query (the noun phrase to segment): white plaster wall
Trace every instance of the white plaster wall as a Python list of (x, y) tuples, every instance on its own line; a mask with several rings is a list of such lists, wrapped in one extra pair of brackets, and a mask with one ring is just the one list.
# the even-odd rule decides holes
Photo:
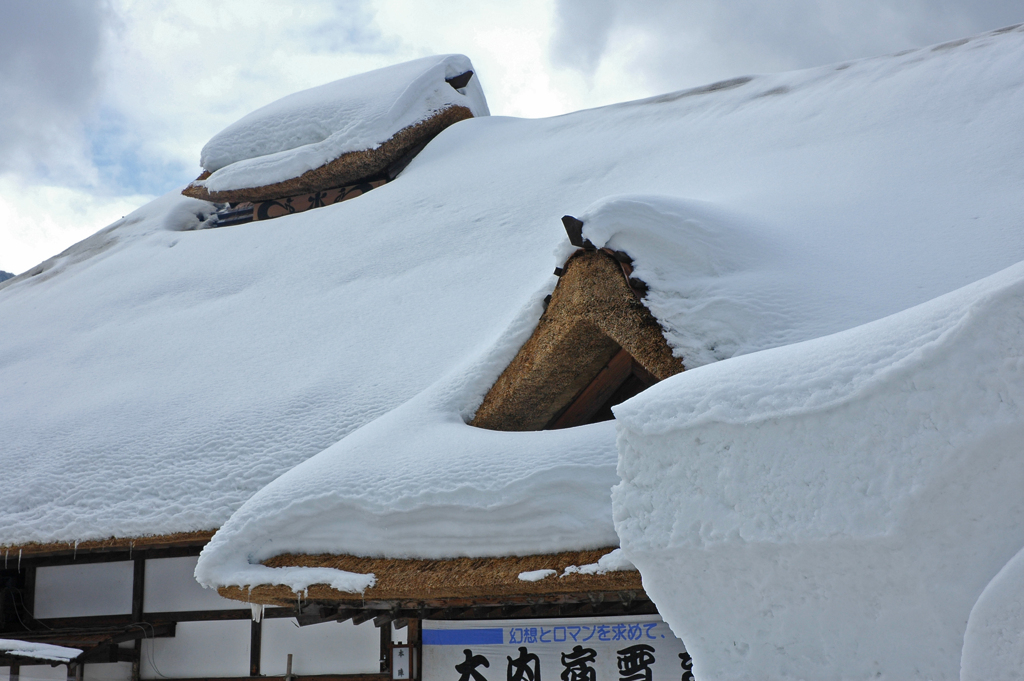
[(133, 564), (130, 560), (110, 563), (95, 563), (45, 567), (38, 568), (36, 573), (35, 614), (36, 618), (67, 617), (117, 614), (131, 614)]
[(164, 677), (206, 677), (249, 676), (249, 664), (250, 620), (231, 620), (207, 622), (182, 622), (177, 624), (175, 637), (142, 640), (142, 678), (153, 679)]
[(379, 629), (369, 622), (356, 626), (348, 622), (327, 622), (299, 628), (291, 618), (263, 619), (261, 658), (261, 675), (283, 675), (286, 670), (287, 654), (293, 654), (293, 674), (303, 674), (379, 673)]
[[(63, 665), (52, 667), (47, 665), (20, 666), (20, 679), (23, 681), (67, 681), (67, 667)], [(0, 677), (5, 680), (9, 678), (9, 667), (7, 677)]]
[(146, 572), (144, 594), (144, 611), (148, 613), (157, 612), (226, 609), (235, 609), (248, 607), (245, 603), (222, 598), (213, 590), (204, 588), (194, 579), (194, 570), (199, 557), (183, 557), (179, 558), (155, 559), (146, 560)]
[(128, 681), (131, 677), (131, 662), (118, 662), (116, 663), (92, 663), (84, 665), (84, 681)]

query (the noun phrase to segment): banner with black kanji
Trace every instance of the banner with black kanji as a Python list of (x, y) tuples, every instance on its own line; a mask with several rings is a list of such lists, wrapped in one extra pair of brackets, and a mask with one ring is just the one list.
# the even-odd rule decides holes
[(684, 645), (658, 616), (632, 616), (526, 620), (458, 621), (422, 621), (422, 681), (689, 681), (691, 662)]

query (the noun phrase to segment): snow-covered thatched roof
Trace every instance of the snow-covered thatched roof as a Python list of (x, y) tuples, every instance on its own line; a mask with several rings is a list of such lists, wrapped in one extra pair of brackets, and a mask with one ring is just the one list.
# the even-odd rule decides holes
[(203, 147), (200, 162), (205, 172), (185, 190), (186, 196), (217, 201), (259, 201), (337, 187), (380, 174), (387, 167), (418, 148), (448, 126), (462, 119), (490, 115), (483, 92), (470, 60), (462, 55), (440, 55), (419, 59), (353, 76), (289, 95), (251, 113), (219, 132)]
[[(210, 586), (326, 584), (345, 592), (372, 585), (372, 575), (319, 567), (270, 567), (260, 562), (285, 554), (329, 554), (402, 559), (520, 556), (623, 545), (638, 556), (645, 586), (692, 652), (699, 674), (786, 673), (788, 654), (824, 670), (871, 660), (886, 636), (864, 636), (860, 651), (786, 641), (827, 641), (828, 621), (773, 619), (771, 596), (808, 604), (805, 593), (757, 591), (758, 570), (771, 565), (814, 591), (813, 550), (861, 556), (862, 542), (898, 540), (899, 512), (938, 492), (929, 471), (961, 471), (960, 434), (992, 442), (1003, 481), (1021, 479), (1021, 465), (1003, 456), (1002, 426), (1021, 415), (1014, 302), (1024, 257), (1024, 32), (1019, 28), (896, 55), (791, 73), (737, 79), (711, 86), (542, 120), (487, 117), (465, 120), (438, 135), (395, 181), (346, 203), (240, 227), (197, 231), (211, 206), (172, 192), (0, 289), (1, 342), (0, 466), (6, 475), (0, 543), (20, 544), (220, 529), (201, 556), (197, 577)], [(484, 396), (533, 331), (557, 280), (550, 272), (573, 254), (559, 217), (577, 215), (592, 245), (628, 254), (666, 341), (688, 369), (622, 406), (618, 446), (615, 421), (539, 432), (497, 432), (468, 425)], [(863, 626), (919, 631), (900, 653), (946, 675), (958, 654), (973, 599), (1024, 543), (1019, 505), (996, 488), (983, 499), (995, 525), (954, 526), (989, 543), (951, 568), (960, 581), (940, 618), (922, 625), (918, 604), (901, 609), (908, 586), (896, 580), (885, 598), (845, 601)], [(939, 449), (914, 450), (936, 396), (951, 394), (935, 369), (950, 366), (967, 382), (974, 351), (986, 378), (964, 388), (955, 431)], [(690, 550), (707, 565), (706, 609), (696, 615), (664, 580)], [(762, 414), (769, 439), (814, 430), (776, 466), (757, 443)], [(964, 345), (974, 323), (999, 332), (989, 344)], [(726, 655), (722, 631), (745, 617), (740, 637)], [(927, 571), (939, 599), (952, 572)], [(819, 413), (836, 420), (835, 436), (813, 428)], [(698, 479), (707, 498), (675, 502)], [(743, 458), (719, 429), (752, 443)], [(843, 584), (864, 587), (854, 561)], [(782, 545), (798, 545), (797, 558), (776, 560)], [(901, 679), (907, 664), (886, 658)], [(645, 475), (664, 487), (648, 494)], [(892, 464), (872, 467), (881, 450)], [(905, 569), (899, 550), (888, 567)], [(747, 498), (763, 482), (762, 502)]]

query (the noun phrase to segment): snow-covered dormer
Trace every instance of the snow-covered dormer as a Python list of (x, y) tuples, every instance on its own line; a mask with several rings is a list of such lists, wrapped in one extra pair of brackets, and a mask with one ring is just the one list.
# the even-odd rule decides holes
[(286, 96), (247, 115), (218, 133), (203, 148), (199, 162), (205, 171), (183, 191), (184, 195), (210, 201), (235, 204), (279, 201), (279, 206), (268, 205), (256, 219), (274, 217), (349, 199), (394, 178), (428, 142), (449, 126), (464, 119), (490, 115), (485, 97), (471, 61), (463, 55), (437, 55), (366, 72)]

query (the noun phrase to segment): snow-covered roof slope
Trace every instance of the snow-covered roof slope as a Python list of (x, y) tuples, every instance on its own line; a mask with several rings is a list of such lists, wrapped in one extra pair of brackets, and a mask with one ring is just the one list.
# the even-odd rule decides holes
[[(0, 325), (20, 332), (0, 337), (0, 381), (8, 398), (0, 415), (0, 468), (11, 472), (0, 505), (0, 542), (51, 541), (165, 533), (222, 526), (203, 559), (208, 584), (252, 579), (247, 561), (286, 551), (321, 550), (391, 556), (496, 555), (593, 548), (616, 543), (609, 498), (617, 457), (611, 423), (543, 433), (502, 433), (473, 429), (464, 423), (537, 322), (567, 240), (558, 217), (586, 214), (585, 232), (635, 254), (637, 271), (652, 281), (649, 301), (688, 366), (840, 331), (916, 305), (1024, 260), (1024, 193), (1024, 32), (978, 36), (962, 45), (730, 83), (548, 119), (475, 118), (441, 132), (396, 180), (353, 201), (242, 227), (172, 232), (199, 204), (169, 195), (96, 238), (87, 255), (0, 288)], [(647, 220), (634, 233), (614, 221), (631, 211)]]
[(200, 165), (214, 174), (201, 183), (212, 192), (267, 185), (288, 180), (336, 159), (347, 152), (374, 149), (404, 128), (420, 123), (435, 113), (449, 106), (465, 106), (477, 117), (490, 114), (479, 79), (475, 74), (459, 91), (445, 81), (475, 69), (470, 60), (463, 55), (439, 55), (419, 59), (353, 76), (286, 96), (249, 114), (214, 136), (202, 149)]
[[(520, 186), (531, 185), (536, 202), (508, 208), (516, 221), (495, 212), (478, 238), (460, 234), (450, 247), (458, 263), (468, 239), (480, 238), (481, 257), (501, 268), (529, 248), (533, 225), (557, 246), (555, 264), (571, 251), (553, 219), (564, 211), (583, 215), (585, 236), (633, 255), (637, 274), (650, 283), (649, 305), (666, 327), (668, 339), (692, 365), (822, 336), (910, 307), (1023, 259), (1024, 235), (1020, 233), (1023, 123), (1022, 35), (979, 38), (975, 47), (934, 50), (751, 81), (725, 91), (657, 99), (528, 123), (494, 120), (465, 129), (488, 137), (480, 146), (505, 153), (481, 155), (472, 168), (480, 174), (493, 162)], [(463, 422), (539, 316), (539, 297), (551, 289), (550, 279), (531, 292), (526, 279), (545, 262), (539, 240), (528, 265), (511, 275), (527, 305), (507, 329), (495, 328), (493, 343), (398, 409), (358, 431), (261, 490), (232, 517), (205, 550), (196, 575), (207, 584), (244, 584), (277, 579), (270, 570), (249, 564), (281, 552), (333, 552), (404, 557), (517, 554), (589, 548), (614, 539), (602, 506), (614, 456), (607, 424), (547, 433), (481, 433)], [(501, 193), (459, 175), (464, 196), (497, 199)], [(447, 319), (468, 319), (458, 301), (476, 298), (460, 286)], [(594, 196), (640, 188), (651, 193), (601, 199), (581, 213)], [(414, 171), (440, 167), (441, 157), (429, 155)], [(979, 122), (955, 136), (948, 133), (965, 119)], [(512, 229), (520, 243), (511, 248), (499, 235)], [(564, 166), (545, 167), (547, 158), (575, 159)]]
[[(616, 525), (625, 553), (643, 573), (645, 588), (694, 658), (695, 675), (710, 678), (864, 678), (925, 679), (958, 678), (966, 623), (983, 588), (1024, 545), (1024, 462), (1019, 444), (1024, 440), (1024, 261), (981, 281), (896, 315), (831, 336), (726, 360), (669, 378), (615, 409), (619, 431), (621, 484), (613, 491)], [(991, 637), (992, 617), (978, 627)], [(1020, 623), (1020, 607), (1010, 619)]]
[(0, 639), (0, 653), (32, 660), (42, 660), (50, 662), (67, 662), (76, 658), (81, 654), (83, 650), (49, 644), (16, 640)]

